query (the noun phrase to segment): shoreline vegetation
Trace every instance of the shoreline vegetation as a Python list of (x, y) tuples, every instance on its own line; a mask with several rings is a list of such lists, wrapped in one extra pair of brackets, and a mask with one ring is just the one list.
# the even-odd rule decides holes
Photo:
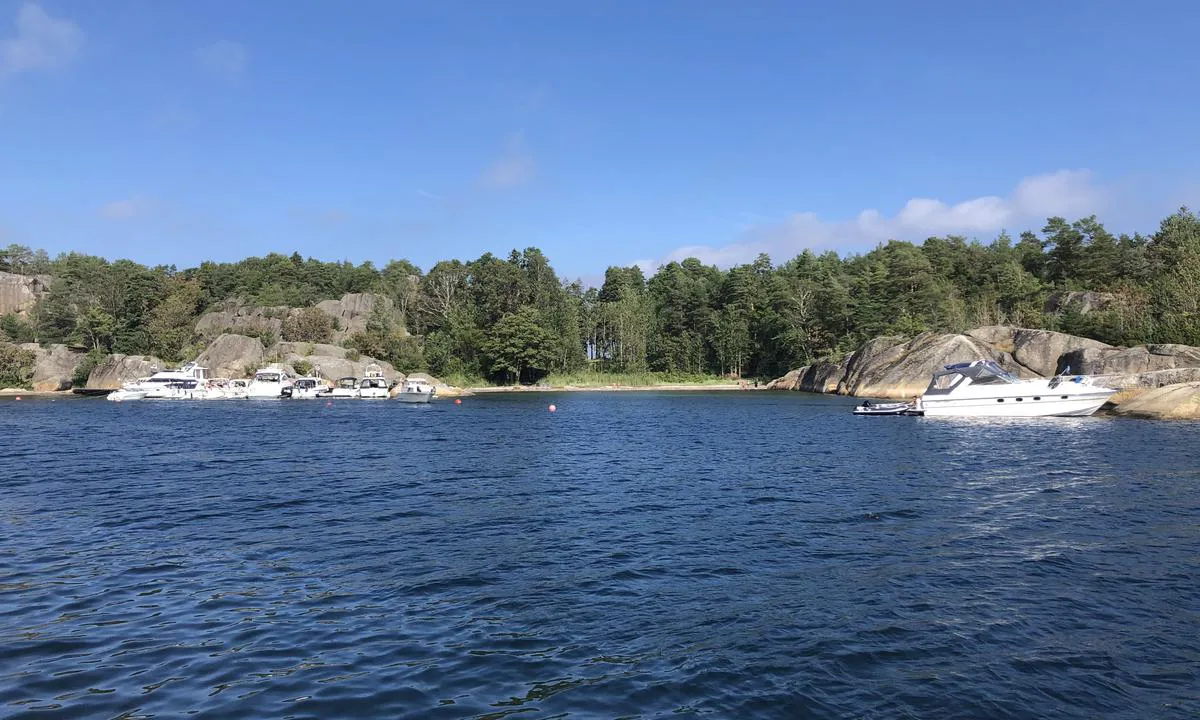
[[(244, 377), (265, 364), (334, 378), (361, 373), (364, 364), (378, 363), (390, 379), (421, 371), (455, 386), (498, 392), (521, 388), (597, 389), (740, 388), (806, 371), (803, 388), (832, 393), (842, 379), (853, 386), (857, 375), (849, 363), (866, 348), (929, 337), (963, 337), (994, 327), (1071, 335), (1112, 348), (1200, 346), (1200, 218), (1185, 207), (1162, 220), (1153, 235), (1110, 233), (1097, 218), (1049, 218), (1040, 229), (983, 240), (947, 235), (916, 243), (892, 240), (860, 255), (805, 251), (779, 264), (765, 255), (724, 270), (692, 258), (665, 264), (649, 275), (638, 266), (609, 266), (599, 288), (561, 279), (537, 247), (469, 260), (441, 260), (426, 272), (406, 260), (356, 264), (274, 253), (233, 262), (202, 262), (198, 267), (150, 266), (71, 252), (56, 256), (16, 244), (0, 249), (0, 386), (47, 390), (113, 387), (158, 368), (198, 359), (219, 377)], [(1186, 353), (1169, 353), (1173, 369), (1190, 362)], [(910, 371), (901, 383), (908, 392), (916, 376)], [(999, 340), (989, 345), (995, 353), (1009, 352)]]

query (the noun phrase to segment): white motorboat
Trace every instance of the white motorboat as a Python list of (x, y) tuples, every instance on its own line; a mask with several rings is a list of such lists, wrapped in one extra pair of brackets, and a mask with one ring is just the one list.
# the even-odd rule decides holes
[[(116, 400), (139, 399), (162, 399), (175, 397), (178, 393), (175, 386), (179, 383), (207, 383), (209, 379), (209, 373), (208, 368), (203, 367), (194, 362), (185, 364), (176, 370), (164, 370), (153, 372), (149, 377), (141, 378), (134, 382), (125, 384), (118, 392), (123, 394), (112, 399)], [(141, 397), (134, 397), (140, 393)]]
[(322, 399), (331, 393), (331, 389), (320, 377), (303, 377), (295, 380), (290, 387), (283, 388), (281, 396), (295, 399)]
[(420, 377), (410, 377), (404, 382), (400, 391), (395, 395), (396, 399), (406, 403), (429, 403), (436, 394), (436, 389), (426, 378)]
[(243, 379), (219, 379), (214, 381), (223, 391), (226, 396), (231, 399), (247, 399), (249, 380)]
[(267, 367), (256, 371), (254, 379), (247, 385), (247, 398), (281, 398), (284, 387), (289, 387), (292, 383), (291, 379), (285, 372), (278, 368)]
[(105, 396), (107, 401), (122, 402), (132, 400), (141, 400), (145, 399), (147, 395), (147, 391), (143, 389), (133, 389), (131, 385), (114, 391)]
[(914, 402), (913, 413), (934, 416), (1025, 417), (1062, 416), (1088, 416), (1097, 411), (1117, 390), (1095, 385), (1090, 377), (1061, 375), (1051, 378), (1020, 379), (990, 359), (948, 365), (936, 372), (924, 393)]
[(330, 393), (330, 398), (351, 399), (358, 398), (358, 378), (354, 377), (344, 377), (339, 379), (336, 385)]
[(367, 366), (364, 377), (358, 383), (358, 398), (363, 399), (387, 399), (389, 395), (389, 384), (378, 365), (372, 364)]

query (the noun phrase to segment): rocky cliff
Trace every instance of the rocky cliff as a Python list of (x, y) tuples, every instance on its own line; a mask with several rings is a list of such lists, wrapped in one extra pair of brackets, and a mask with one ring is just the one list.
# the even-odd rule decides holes
[(25, 315), (48, 288), (52, 278), (46, 275), (20, 275), (0, 271), (0, 315), (12, 314)]
[(1115, 348), (1100, 342), (1056, 332), (1000, 326), (973, 329), (961, 335), (926, 333), (909, 340), (898, 337), (883, 337), (872, 339), (840, 363), (819, 363), (797, 369), (770, 383), (769, 388), (887, 398), (910, 398), (924, 391), (933, 372), (943, 365), (980, 359), (992, 359), (1019, 376), (1050, 376), (1068, 370), (1072, 374), (1098, 375), (1110, 387), (1143, 389), (1200, 380), (1200, 348), (1178, 345), (1150, 345), (1131, 348)]
[(89, 376), (86, 387), (90, 389), (117, 389), (127, 382), (148, 376), (165, 366), (161, 360), (150, 356), (139, 356), (115, 354), (107, 356), (92, 371)]
[(238, 378), (245, 377), (264, 364), (265, 358), (264, 347), (258, 338), (228, 333), (223, 333), (215, 339), (197, 359), (199, 365), (209, 368), (211, 377)]
[(38, 391), (58, 391), (71, 389), (73, 376), (83, 357), (82, 353), (72, 351), (65, 345), (57, 344), (44, 348), (35, 343), (27, 343), (20, 346), (35, 353), (37, 358), (32, 381), (32, 389)]

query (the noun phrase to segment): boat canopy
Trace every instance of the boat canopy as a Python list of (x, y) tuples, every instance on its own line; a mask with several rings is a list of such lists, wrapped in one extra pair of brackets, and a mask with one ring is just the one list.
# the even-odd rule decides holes
[(968, 378), (973, 385), (1008, 384), (1020, 382), (1019, 378), (1004, 369), (994, 361), (989, 359), (947, 365), (934, 373), (925, 394), (947, 394)]
[(338, 387), (342, 389), (353, 389), (357, 386), (358, 380), (356, 377), (343, 377), (338, 380)]

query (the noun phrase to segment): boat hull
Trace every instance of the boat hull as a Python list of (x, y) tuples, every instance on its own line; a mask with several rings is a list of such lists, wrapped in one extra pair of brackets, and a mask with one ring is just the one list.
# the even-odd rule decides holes
[(147, 392), (138, 390), (127, 390), (123, 389), (111, 392), (106, 396), (106, 400), (116, 402), (121, 402), (133, 400), (142, 400), (146, 398)]
[(246, 397), (253, 399), (281, 398), (284, 385), (272, 383), (251, 383), (247, 390)]
[(1072, 394), (1065, 398), (1058, 397), (1036, 400), (1032, 397), (980, 398), (922, 398), (919, 408), (925, 417), (952, 416), (975, 417), (1079, 417), (1093, 415), (1115, 392), (1107, 389), (1103, 391)]
[(424, 403), (430, 403), (435, 393), (431, 391), (429, 392), (402, 392), (397, 394), (396, 397), (400, 402), (413, 404)]

